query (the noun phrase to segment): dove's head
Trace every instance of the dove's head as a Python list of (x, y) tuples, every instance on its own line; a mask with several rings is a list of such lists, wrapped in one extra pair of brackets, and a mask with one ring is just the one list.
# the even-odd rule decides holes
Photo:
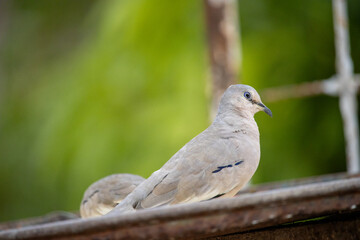
[(272, 117), (272, 113), (270, 109), (263, 104), (259, 95), (255, 89), (248, 85), (236, 84), (237, 85), (232, 85), (226, 90), (221, 99), (219, 107), (218, 114), (224, 113), (230, 111), (234, 111), (241, 116), (246, 116), (250, 115), (252, 116), (259, 111), (263, 111)]

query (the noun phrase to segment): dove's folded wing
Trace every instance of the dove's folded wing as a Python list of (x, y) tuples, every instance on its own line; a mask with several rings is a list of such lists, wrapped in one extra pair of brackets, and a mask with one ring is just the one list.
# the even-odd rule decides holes
[[(173, 157), (180, 157), (183, 161), (177, 161), (174, 159), (172, 164), (173, 170), (168, 172), (154, 187), (144, 199), (139, 202), (137, 208), (147, 208), (164, 205), (191, 202), (195, 202), (210, 199), (228, 193), (238, 186), (239, 178), (246, 175), (244, 164), (245, 158), (238, 155), (235, 149), (239, 147), (236, 141), (232, 139), (212, 138), (205, 135), (203, 140), (192, 149), (188, 149), (184, 153)], [(170, 166), (166, 166), (168, 169)]]

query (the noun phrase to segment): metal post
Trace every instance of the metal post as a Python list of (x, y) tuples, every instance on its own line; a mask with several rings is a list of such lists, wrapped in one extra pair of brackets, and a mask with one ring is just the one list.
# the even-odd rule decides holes
[(209, 54), (212, 76), (212, 93), (211, 114), (211, 118), (213, 118), (217, 112), (218, 104), (223, 93), (229, 85), (234, 84), (238, 81), (241, 62), (240, 45), (240, 40), (238, 27), (237, 4), (237, 0), (204, 0), (205, 7), (206, 21), (207, 34), (209, 50)]
[(350, 47), (348, 29), (347, 4), (346, 0), (333, 0), (333, 13), (335, 37), (336, 57), (336, 68), (339, 81), (339, 97), (340, 109), (343, 120), (346, 146), (347, 168), (349, 174), (357, 173), (360, 171), (359, 162), (359, 142), (357, 110), (357, 101), (356, 97), (357, 89), (353, 74), (353, 65), (350, 53)]

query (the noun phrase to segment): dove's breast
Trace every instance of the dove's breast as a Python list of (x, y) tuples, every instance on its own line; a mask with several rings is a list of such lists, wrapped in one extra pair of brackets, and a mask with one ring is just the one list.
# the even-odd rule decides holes
[(248, 183), (258, 167), (260, 158), (260, 154), (259, 133), (256, 125), (250, 128), (246, 126), (240, 126), (233, 128), (220, 129), (220, 133), (219, 134), (224, 143), (222, 145), (224, 149), (223, 154), (224, 157), (222, 163), (216, 166), (216, 169), (212, 169), (212, 173), (214, 180), (221, 182), (224, 189), (228, 189), (225, 193), (223, 197), (232, 197), (243, 187)]

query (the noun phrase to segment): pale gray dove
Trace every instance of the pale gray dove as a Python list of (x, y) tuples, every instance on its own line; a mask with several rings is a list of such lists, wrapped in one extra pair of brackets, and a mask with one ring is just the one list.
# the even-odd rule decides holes
[(80, 214), (82, 218), (86, 218), (104, 215), (109, 212), (119, 203), (142, 182), (146, 179), (139, 176), (130, 174), (113, 174), (97, 181), (90, 185), (88, 189), (85, 191), (80, 207)]
[(232, 197), (245, 185), (249, 182), (258, 167), (260, 156), (259, 129), (253, 117), (256, 112), (263, 111), (272, 117), (271, 110), (264, 105), (255, 89), (249, 86), (240, 84), (230, 86), (225, 92), (221, 99), (216, 118), (210, 126), (180, 149), (171, 159), (144, 181), (109, 213), (109, 215), (119, 214), (145, 208), (150, 208), (167, 205), (196, 202), (219, 197)]

